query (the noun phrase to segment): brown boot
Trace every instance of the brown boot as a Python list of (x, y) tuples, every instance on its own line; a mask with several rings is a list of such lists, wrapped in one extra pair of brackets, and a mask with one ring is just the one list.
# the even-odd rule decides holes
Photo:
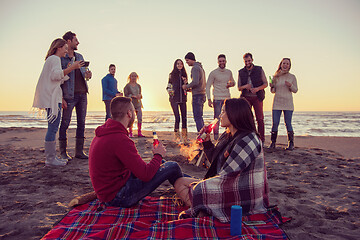
[(189, 140), (188, 139), (187, 128), (182, 128), (182, 135), (183, 143), (186, 144), (187, 144)]
[(288, 148), (287, 146), (286, 150), (294, 150), (294, 133), (295, 132), (292, 131), (288, 132)]
[(86, 138), (76, 138), (75, 153), (75, 157), (81, 159), (88, 159), (88, 157), (83, 151), (84, 143), (84, 139)]
[(60, 140), (59, 138), (59, 143), (60, 155), (61, 159), (65, 159), (70, 160), (73, 158), (68, 154), (67, 149), (67, 139), (63, 140)]
[(276, 147), (277, 132), (278, 134), (277, 130), (276, 132), (271, 132), (271, 143), (269, 147), (267, 148), (271, 149), (275, 149)]
[(180, 136), (179, 129), (175, 129), (174, 132), (174, 139), (175, 143), (180, 144), (181, 142)]

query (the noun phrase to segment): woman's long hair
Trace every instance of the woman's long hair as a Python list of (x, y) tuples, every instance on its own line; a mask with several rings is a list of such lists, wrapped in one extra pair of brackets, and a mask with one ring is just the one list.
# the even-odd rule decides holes
[(179, 76), (179, 69), (177, 67), (177, 62), (180, 61), (183, 63), (183, 67), (180, 71), (181, 72), (181, 76), (186, 78), (187, 80), (187, 74), (185, 68), (185, 66), (182, 60), (180, 59), (176, 59), (174, 63), (173, 69), (171, 73), (170, 74), (171, 78), (173, 79), (178, 77)]
[(55, 54), (58, 48), (62, 48), (66, 43), (66, 41), (60, 38), (56, 39), (52, 42), (45, 58), (45, 60), (50, 56)]
[(140, 80), (139, 79), (139, 77), (137, 73), (135, 72), (131, 72), (128, 77), (127, 79), (129, 83), (130, 81), (131, 83), (131, 75), (135, 74), (137, 78), (136, 81)]
[(277, 71), (275, 72), (274, 77), (276, 77), (280, 75), (281, 75), (281, 66), (284, 60), (288, 60), (290, 63), (289, 68), (287, 72), (290, 71), (291, 67), (291, 62), (290, 58), (283, 58), (279, 64)]
[(236, 98), (226, 99), (224, 104), (226, 113), (229, 120), (232, 125), (239, 131), (245, 133), (249, 133), (254, 132), (258, 135), (259, 135), (256, 130), (254, 118), (251, 108), (250, 104), (248, 102), (245, 98), (241, 97), (242, 98)]

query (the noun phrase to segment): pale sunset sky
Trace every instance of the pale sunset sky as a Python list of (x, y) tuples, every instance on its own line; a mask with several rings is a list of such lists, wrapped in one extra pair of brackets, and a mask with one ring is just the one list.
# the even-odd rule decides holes
[[(221, 52), (227, 56), (227, 68), (231, 70), (237, 83), (237, 71), (244, 66), (242, 57), (245, 52), (251, 52), (254, 57), (254, 64), (263, 66), (266, 76), (273, 75), (282, 57), (289, 57), (292, 61), (291, 71), (297, 78), (299, 91), (294, 95), (295, 111), (360, 111), (360, 0), (256, 0), (252, 1), (234, 0), (230, 1), (196, 0), (173, 1), (169, 0), (126, 0), (98, 1), (0, 0), (0, 111), (27, 111), (31, 109), (36, 85), (44, 63), (44, 58), (52, 41), (70, 30), (78, 35), (79, 42), (78, 51), (89, 61), (93, 77), (89, 82), (88, 111), (103, 111), (101, 80), (108, 72), (109, 63), (114, 63), (117, 67), (116, 77), (119, 89), (124, 89), (129, 73), (134, 71), (138, 73), (143, 91), (144, 111), (171, 110), (165, 88), (175, 59), (184, 57), (190, 50), (203, 65), (206, 76), (217, 67), (217, 57)], [(273, 96), (267, 87), (264, 111), (271, 111)], [(240, 93), (235, 86), (231, 91), (232, 97), (238, 97)], [(191, 99), (189, 98), (188, 107), (191, 111)], [(186, 65), (187, 74), (192, 70)], [(210, 110), (206, 103), (206, 110)]]

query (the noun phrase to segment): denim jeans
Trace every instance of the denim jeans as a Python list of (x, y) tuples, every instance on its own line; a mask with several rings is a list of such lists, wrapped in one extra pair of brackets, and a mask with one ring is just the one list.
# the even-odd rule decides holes
[(140, 124), (142, 123), (142, 111), (141, 107), (137, 107), (139, 108), (135, 108), (135, 110), (137, 118), (137, 123)]
[(130, 207), (136, 204), (146, 196), (152, 192), (167, 179), (173, 186), (177, 179), (183, 176), (180, 166), (175, 162), (170, 161), (162, 164), (157, 172), (152, 179), (148, 182), (144, 182), (137, 178), (132, 174), (125, 184), (116, 195), (114, 199), (106, 204), (107, 205), (119, 207)]
[(293, 110), (272, 110), (272, 121), (273, 119), (272, 128), (271, 132), (277, 132), (280, 121), (280, 116), (281, 118), (282, 111), (284, 112), (284, 121), (288, 132), (289, 132), (293, 131), (292, 124), (292, 120)]
[(67, 103), (67, 109), (63, 109), (63, 114), (60, 127), (59, 134), (59, 140), (66, 140), (67, 138), (67, 130), (70, 124), (72, 113), (75, 106), (76, 111), (77, 121), (76, 138), (84, 138), (85, 125), (85, 121), (87, 109), (87, 95), (88, 94), (84, 93), (82, 94), (74, 94), (74, 98), (72, 99), (64, 99)]
[[(219, 116), (221, 112), (221, 110), (225, 100), (214, 100), (213, 104), (214, 110), (214, 119), (217, 118), (219, 119)], [(214, 131), (214, 136), (215, 140), (217, 140), (219, 136), (219, 120), (215, 127), (213, 131)]]
[(106, 112), (105, 121), (110, 118), (111, 118), (111, 114), (110, 107), (111, 100), (103, 100), (105, 104), (105, 108)]
[[(54, 122), (50, 123), (49, 121), (48, 123), (48, 127), (47, 132), (45, 137), (45, 141), (55, 141), (57, 130), (58, 132), (61, 116), (61, 103), (59, 103), (59, 110), (58, 115)], [(49, 113), (50, 109), (47, 109), (47, 116), (49, 116)]]
[(255, 97), (245, 97), (246, 99), (254, 109), (257, 123), (258, 127), (258, 132), (263, 143), (265, 140), (265, 129), (264, 122), (263, 105), (263, 101), (260, 101), (257, 96), (253, 96)]
[(196, 126), (198, 132), (202, 129), (204, 125), (203, 116), (203, 110), (204, 104), (206, 100), (206, 95), (200, 94), (196, 94), (198, 95), (194, 95), (193, 94), (192, 99), (193, 115)]
[(175, 118), (175, 124), (174, 129), (179, 129), (180, 121), (180, 117), (179, 108), (180, 108), (182, 124), (182, 128), (187, 128), (187, 109), (186, 102), (182, 103), (170, 102)]

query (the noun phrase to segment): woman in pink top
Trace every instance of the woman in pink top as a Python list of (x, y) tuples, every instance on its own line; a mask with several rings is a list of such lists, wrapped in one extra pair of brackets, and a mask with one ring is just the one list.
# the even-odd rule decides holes
[(291, 74), (289, 71), (291, 67), (291, 60), (288, 58), (283, 58), (279, 65), (279, 66), (273, 77), (273, 81), (274, 82), (270, 83), (271, 92), (275, 94), (273, 102), (272, 115), (273, 125), (272, 123), (271, 138), (271, 144), (268, 148), (275, 148), (276, 144), (276, 141), (281, 114), (284, 111), (284, 119), (288, 134), (288, 145), (287, 150), (294, 150), (294, 134), (291, 122), (294, 109), (293, 98), (292, 93), (296, 93), (298, 91), (297, 82), (295, 75)]

